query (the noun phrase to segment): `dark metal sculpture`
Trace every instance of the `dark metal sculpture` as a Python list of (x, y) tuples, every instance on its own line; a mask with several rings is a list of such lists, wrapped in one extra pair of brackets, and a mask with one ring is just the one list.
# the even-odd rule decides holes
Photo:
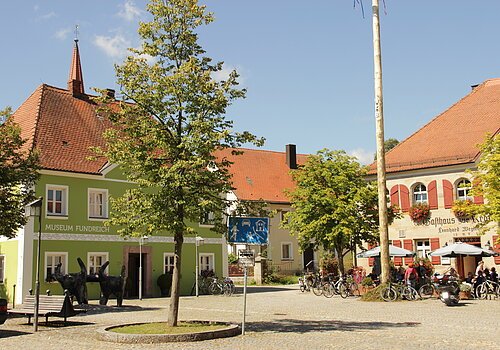
[(61, 274), (61, 269), (62, 263), (58, 264), (55, 269), (54, 278), (59, 282), (63, 289), (68, 291), (71, 297), (76, 297), (79, 304), (88, 304), (88, 299), (86, 283), (87, 279), (87, 273), (86, 266), (80, 258), (76, 258), (81, 269), (82, 270), (78, 273)]
[(110, 276), (105, 274), (105, 271), (110, 261), (106, 261), (99, 269), (99, 280), (101, 291), (100, 305), (106, 305), (111, 295), (115, 295), (117, 299), (117, 306), (122, 306), (126, 278), (125, 271), (125, 267), (123, 264), (120, 276)]

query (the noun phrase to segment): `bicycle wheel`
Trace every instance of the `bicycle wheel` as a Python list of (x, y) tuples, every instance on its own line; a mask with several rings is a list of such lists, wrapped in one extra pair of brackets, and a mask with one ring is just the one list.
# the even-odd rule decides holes
[(322, 290), (323, 295), (327, 298), (329, 298), (333, 297), (334, 293), (334, 289), (332, 285), (329, 283), (324, 283), (323, 286), (323, 292)]
[(341, 297), (345, 299), (346, 298), (349, 296), (349, 289), (345, 284), (341, 284), (339, 287), (339, 293)]
[(427, 299), (433, 296), (434, 294), (435, 289), (434, 288), (431, 284), (425, 284), (419, 288), (418, 293), (422, 299)]
[(317, 296), (321, 296), (323, 292), (322, 283), (318, 282), (313, 284), (312, 289), (313, 293)]
[(223, 287), (223, 292), (224, 296), (231, 296), (234, 292), (234, 285), (229, 283), (225, 283)]
[(477, 289), (479, 289), (479, 298), (481, 299), (485, 299), (488, 297), (489, 287), (488, 289), (488, 284), (483, 282), (478, 287), (477, 285)]
[(390, 287), (385, 287), (380, 293), (380, 295), (383, 300), (387, 302), (391, 302), (396, 300), (397, 298), (397, 294), (396, 290)]
[(356, 282), (352, 282), (349, 287), (349, 291), (351, 296), (360, 296), (360, 293), (358, 284)]
[(417, 300), (419, 297), (419, 295), (417, 291), (411, 286), (405, 286), (402, 291), (402, 297), (408, 299), (406, 300), (412, 301)]
[(211, 284), (208, 289), (209, 293), (213, 295), (218, 295), (222, 293), (223, 292), (223, 288), (222, 287), (219, 283), (215, 282)]

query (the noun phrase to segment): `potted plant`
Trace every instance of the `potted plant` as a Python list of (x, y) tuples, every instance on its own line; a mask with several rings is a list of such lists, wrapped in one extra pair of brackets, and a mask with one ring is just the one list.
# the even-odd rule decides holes
[(470, 284), (466, 283), (461, 283), (459, 286), (460, 290), (459, 295), (460, 293), (460, 299), (470, 299), (471, 297), (472, 286)]
[(467, 220), (472, 218), (473, 216), (473, 209), (474, 203), (470, 200), (455, 200), (451, 209), (455, 216), (460, 220)]
[(160, 275), (157, 280), (157, 284), (160, 289), (161, 297), (165, 297), (169, 296), (171, 288), (172, 282), (172, 273), (166, 273)]
[(409, 212), (410, 217), (414, 222), (419, 224), (423, 223), (429, 219), (431, 214), (429, 205), (426, 203), (416, 203), (410, 207)]

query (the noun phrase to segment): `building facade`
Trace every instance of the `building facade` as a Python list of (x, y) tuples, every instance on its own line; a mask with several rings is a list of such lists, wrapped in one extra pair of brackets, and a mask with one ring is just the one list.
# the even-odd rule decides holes
[[(437, 272), (444, 272), (450, 267), (455, 267), (461, 276), (466, 276), (470, 272), (474, 273), (479, 260), (484, 260), (486, 267), (499, 267), (500, 257), (470, 257), (449, 258), (429, 257), (430, 252), (445, 245), (457, 242), (464, 242), (480, 247), (500, 251), (500, 246), (496, 244), (498, 223), (492, 222), (486, 217), (467, 218), (458, 216), (452, 209), (455, 202), (468, 200), (476, 204), (483, 203), (483, 197), (473, 197), (469, 192), (473, 185), (471, 170), (476, 170), (481, 156), (478, 145), (484, 142), (487, 138), (498, 134), (500, 129), (500, 79), (492, 79), (473, 87), (473, 91), (438, 116), (386, 154), (387, 187), (391, 204), (400, 206), (404, 218), (395, 220), (389, 227), (389, 238), (392, 244), (415, 252), (418, 258), (430, 258)], [(419, 203), (426, 203), (430, 210), (430, 218), (422, 221), (411, 219), (409, 213), (411, 207)], [(393, 258), (395, 265), (405, 265), (413, 260), (408, 258)], [(491, 229), (483, 234), (476, 224), (486, 222)], [(367, 267), (373, 264), (372, 260), (360, 259), (360, 263)], [(371, 179), (375, 179), (376, 169), (372, 164)]]
[[(166, 232), (158, 232), (146, 239), (128, 238), (121, 237), (113, 227), (104, 224), (110, 213), (109, 198), (119, 196), (135, 184), (128, 182), (118, 167), (108, 163), (104, 158), (88, 158), (94, 155), (89, 147), (105, 145), (101, 133), (112, 125), (96, 112), (96, 105), (91, 96), (85, 93), (77, 40), (74, 47), (67, 90), (43, 84), (10, 117), (21, 126), (23, 139), (27, 139), (26, 148), (39, 150), (41, 168), (40, 177), (34, 188), (37, 197), (43, 197), (41, 228), (38, 223), (38, 218), (32, 217), (13, 239), (0, 238), (0, 296), (20, 304), (36, 280), (38, 235), (41, 231), (40, 270), (41, 292), (48, 290), (55, 294), (62, 294), (62, 289), (58, 282), (51, 281), (50, 277), (60, 262), (62, 273), (80, 272), (77, 257), (84, 262), (89, 274), (95, 273), (106, 260), (110, 262), (107, 271), (108, 275), (119, 275), (124, 265), (127, 278), (125, 298), (134, 298), (139, 296), (139, 271), (142, 266), (142, 291), (144, 296), (160, 296), (160, 290), (156, 283), (159, 276), (172, 271), (174, 246), (172, 235)], [(199, 257), (195, 255), (195, 235), (184, 238), (181, 278), (181, 294), (189, 294), (195, 281), (195, 268), (197, 258), (199, 270), (212, 270), (219, 276), (225, 275), (227, 270), (227, 246), (224, 238), (210, 230), (210, 226), (191, 223), (197, 235), (204, 239), (204, 244), (198, 247)], [(89, 298), (98, 299), (100, 290), (98, 283), (87, 283)]]

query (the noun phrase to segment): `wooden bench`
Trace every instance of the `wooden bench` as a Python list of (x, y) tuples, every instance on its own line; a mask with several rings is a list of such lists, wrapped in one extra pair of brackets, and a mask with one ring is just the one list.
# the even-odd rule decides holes
[[(64, 318), (65, 326), (68, 317), (74, 316), (85, 311), (86, 310), (75, 310), (72, 304), (72, 302), (68, 294), (64, 295), (39, 295), (39, 311), (38, 313), (39, 317), (45, 317), (45, 323), (47, 326), (49, 317), (57, 317)], [(28, 324), (31, 323), (31, 317), (34, 316), (35, 295), (27, 295), (23, 304), (13, 309), (9, 310), (9, 314), (20, 314), (28, 317)]]

